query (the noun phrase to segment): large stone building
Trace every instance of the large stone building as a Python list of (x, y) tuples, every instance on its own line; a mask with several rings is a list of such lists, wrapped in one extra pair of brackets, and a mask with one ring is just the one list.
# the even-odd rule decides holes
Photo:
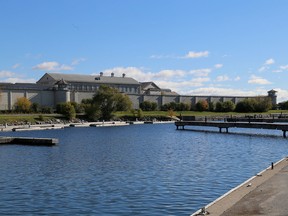
[[(70, 101), (80, 103), (83, 99), (92, 98), (95, 92), (99, 87), (101, 85), (107, 85), (116, 88), (121, 92), (129, 96), (133, 104), (133, 108), (139, 108), (139, 104), (144, 101), (156, 102), (159, 107), (164, 104), (172, 102), (181, 103), (195, 104), (200, 100), (206, 100), (209, 102), (215, 102), (219, 101), (223, 102), (229, 100), (234, 102), (235, 104), (244, 99), (250, 97), (228, 96), (192, 96), (180, 95), (168, 89), (162, 89), (153, 82), (139, 82), (132, 78), (128, 77), (124, 74), (120, 77), (116, 77), (113, 73), (109, 76), (104, 76), (102, 72), (98, 76), (86, 75), (68, 74), (50, 73), (46, 73), (35, 83), (0, 83), (0, 110), (12, 110), (17, 99), (17, 98), (24, 97), (28, 98), (32, 103), (37, 103), (41, 106), (55, 108), (58, 103)], [(267, 95), (261, 97), (270, 97), (275, 106), (277, 103), (277, 98), (276, 91), (270, 90)]]

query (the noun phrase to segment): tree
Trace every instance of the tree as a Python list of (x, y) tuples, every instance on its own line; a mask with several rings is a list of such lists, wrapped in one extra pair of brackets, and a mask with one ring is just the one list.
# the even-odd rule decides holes
[(278, 104), (280, 109), (283, 110), (288, 110), (288, 101), (283, 101), (285, 102), (282, 102)]
[(271, 109), (272, 109), (272, 102), (270, 98), (266, 97), (266, 98), (261, 97), (258, 97), (254, 98), (244, 99), (244, 100), (237, 103), (236, 108), (235, 110), (238, 112), (266, 112)]
[(41, 108), (39, 104), (37, 103), (32, 103), (31, 108), (30, 106), (31, 111), (37, 113), (41, 111)]
[(254, 104), (255, 106), (255, 101), (252, 99), (244, 99), (244, 100), (237, 103), (236, 106), (235, 111), (238, 112), (253, 112), (255, 111)]
[(225, 101), (224, 103), (223, 101), (222, 111), (225, 112), (230, 112), (234, 111), (235, 107), (235, 104), (231, 101)]
[(223, 102), (219, 101), (216, 103), (215, 110), (217, 112), (222, 112), (223, 110)]
[(157, 103), (155, 102), (147, 101), (143, 101), (143, 102), (139, 104), (140, 109), (142, 109), (144, 111), (155, 111), (157, 108)]
[(205, 100), (201, 100), (197, 102), (196, 105), (196, 110), (199, 111), (207, 111), (208, 109), (208, 102)]
[(208, 106), (209, 104), (209, 106), (208, 110), (212, 112), (215, 110), (215, 106), (214, 102), (209, 102)]
[[(108, 120), (112, 119), (113, 115), (113, 112), (118, 111), (126, 111), (130, 109), (131, 109), (132, 103), (127, 95), (125, 95), (121, 94), (118, 90), (108, 86), (103, 85), (99, 87), (99, 88), (94, 95), (92, 99), (92, 102), (90, 107), (88, 107), (89, 113), (86, 112), (88, 118), (92, 116), (88, 116), (91, 115), (95, 117), (100, 116), (98, 117), (104, 120)], [(87, 111), (87, 106), (86, 109)]]
[(171, 109), (175, 111), (189, 111), (190, 109), (190, 105), (186, 103), (180, 102), (181, 103), (171, 102), (169, 103), (167, 103), (161, 106), (161, 110), (163, 111), (167, 111)]
[(99, 118), (101, 117), (101, 112), (99, 106), (98, 106), (94, 104), (85, 104), (84, 108), (87, 118), (92, 121), (96, 121), (100, 119)]
[(29, 99), (28, 99), (25, 97), (20, 97), (22, 98), (18, 98), (15, 103), (14, 108), (15, 106), (15, 111), (18, 112), (28, 113), (30, 110), (32, 104)]
[(253, 100), (257, 101), (255, 103), (255, 112), (266, 112), (271, 109), (273, 108), (271, 107), (273, 107), (271, 98), (267, 97), (265, 98), (261, 97), (257, 97)]
[(63, 115), (68, 119), (71, 120), (75, 118), (76, 116), (76, 112), (74, 106), (69, 102), (64, 102), (66, 103), (61, 103), (57, 104), (56, 109), (57, 113), (59, 113)]

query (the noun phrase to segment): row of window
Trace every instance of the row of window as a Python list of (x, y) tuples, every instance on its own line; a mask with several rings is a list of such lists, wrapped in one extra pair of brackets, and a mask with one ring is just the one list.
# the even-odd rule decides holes
[[(99, 85), (89, 85), (71, 84), (70, 86), (69, 84), (69, 88), (70, 90), (85, 91), (96, 91), (99, 87)], [(121, 92), (128, 93), (139, 93), (138, 91), (138, 87), (121, 86), (112, 86), (117, 89)]]

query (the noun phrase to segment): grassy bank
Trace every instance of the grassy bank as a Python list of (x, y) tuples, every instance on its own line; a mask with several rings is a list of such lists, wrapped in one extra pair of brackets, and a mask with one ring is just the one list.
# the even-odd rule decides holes
[[(239, 116), (252, 115), (250, 116), (257, 115), (268, 116), (272, 114), (278, 114), (280, 113), (288, 115), (288, 110), (270, 110), (270, 111), (262, 113), (247, 113), (227, 112), (209, 112), (189, 111), (174, 111), (173, 114), (175, 116), (194, 116), (198, 117), (202, 116), (213, 117), (220, 117), (235, 116)], [(143, 111), (143, 116), (152, 116), (150, 117), (157, 116), (170, 116), (168, 115), (172, 114), (167, 111)], [(129, 116), (131, 117), (136, 115), (131, 112), (127, 111), (128, 112), (116, 112), (115, 115), (120, 118), (124, 116)]]
[(42, 122), (53, 121), (60, 116), (57, 114), (54, 115), (50, 114), (0, 114), (0, 124), (15, 124), (28, 123), (34, 124), (37, 122)]
[[(224, 112), (205, 112), (189, 111), (173, 112), (173, 113), (165, 111), (143, 111), (143, 118), (149, 119), (154, 118), (165, 118), (172, 115), (175, 116), (181, 116), (212, 117), (218, 117), (243, 116), (248, 115), (252, 116), (256, 115), (269, 116), (272, 114), (277, 114), (281, 113), (287, 115), (288, 115), (288, 110), (273, 110), (263, 113), (246, 113), (228, 112), (222, 113)], [(58, 114), (0, 114), (0, 124), (15, 124), (28, 123), (34, 124), (38, 122), (55, 122), (57, 118), (63, 120), (63, 116)], [(124, 118), (126, 117), (137, 118), (137, 114), (133, 114), (132, 112), (129, 111), (125, 112), (116, 112), (115, 115), (118, 118)]]

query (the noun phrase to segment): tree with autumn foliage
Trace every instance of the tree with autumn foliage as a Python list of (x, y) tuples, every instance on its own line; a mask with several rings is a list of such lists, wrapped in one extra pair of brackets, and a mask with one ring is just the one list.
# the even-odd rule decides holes
[(14, 108), (16, 112), (27, 113), (31, 112), (30, 111), (31, 106), (32, 104), (30, 100), (25, 97), (20, 97), (19, 99), (18, 97), (14, 105)]

